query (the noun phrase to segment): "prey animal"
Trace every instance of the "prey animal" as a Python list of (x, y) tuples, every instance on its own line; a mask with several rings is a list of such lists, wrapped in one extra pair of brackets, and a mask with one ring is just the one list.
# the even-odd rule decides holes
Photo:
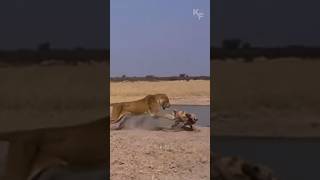
[(195, 114), (180, 110), (181, 111), (173, 110), (172, 114), (173, 120), (176, 122), (170, 127), (173, 129), (177, 127), (180, 123), (184, 123), (183, 124), (181, 128), (187, 130), (193, 130), (193, 126), (198, 120)]

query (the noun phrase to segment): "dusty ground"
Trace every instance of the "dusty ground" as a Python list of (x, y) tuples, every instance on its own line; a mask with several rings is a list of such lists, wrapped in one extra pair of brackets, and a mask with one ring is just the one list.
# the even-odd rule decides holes
[(149, 180), (210, 180), (210, 128), (199, 128), (200, 132), (191, 132), (187, 131), (173, 132), (138, 130), (131, 130), (111, 131), (110, 137), (111, 135), (110, 143), (111, 147), (110, 152), (111, 180), (126, 180), (130, 179)]
[(150, 82), (146, 81), (128, 82), (111, 82), (110, 87), (110, 103), (118, 102), (129, 101), (140, 99), (144, 97), (148, 94), (166, 93), (169, 97), (172, 104), (181, 104), (204, 105), (210, 105), (210, 81), (206, 80), (191, 80), (189, 81), (166, 81)]
[[(199, 132), (170, 132), (135, 129), (116, 131), (111, 131), (110, 147), (111, 159), (110, 163), (111, 171), (111, 180), (126, 180), (130, 179), (149, 180), (210, 180), (210, 128), (201, 128)], [(190, 81), (166, 81), (150, 82), (146, 81), (130, 82), (111, 82), (110, 86), (110, 99), (111, 103), (129, 101), (140, 99), (144, 97), (148, 94), (165, 93), (169, 96), (171, 104), (210, 105), (210, 81), (200, 80), (192, 80)]]

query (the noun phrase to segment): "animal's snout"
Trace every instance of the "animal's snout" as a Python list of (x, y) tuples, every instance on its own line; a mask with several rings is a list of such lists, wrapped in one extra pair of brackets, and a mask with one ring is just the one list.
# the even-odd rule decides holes
[(195, 115), (196, 114), (191, 114), (190, 116), (191, 122), (192, 120), (194, 124), (195, 123), (199, 120), (198, 119)]
[(199, 120), (197, 118), (193, 118), (192, 120), (192, 124), (194, 124)]

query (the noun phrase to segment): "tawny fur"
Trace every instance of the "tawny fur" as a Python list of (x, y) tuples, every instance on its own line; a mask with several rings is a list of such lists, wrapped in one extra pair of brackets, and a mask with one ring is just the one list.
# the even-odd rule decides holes
[(51, 168), (68, 166), (75, 167), (91, 168), (100, 166), (101, 167), (105, 166), (106, 160), (106, 136), (108, 127), (107, 118), (102, 118), (93, 122), (75, 126), (50, 128), (4, 133), (0, 133), (0, 141), (5, 141), (9, 142), (9, 148), (6, 167), (5, 176), (2, 180), (37, 180), (42, 173)]
[(165, 94), (156, 94), (152, 95), (148, 95), (142, 99), (134, 101), (128, 102), (113, 103), (110, 106), (111, 117), (110, 122), (112, 124), (118, 123), (119, 121), (123, 120), (120, 124), (118, 128), (122, 128), (123, 125), (126, 117), (131, 116), (137, 115), (148, 114), (153, 117), (161, 116), (159, 113), (161, 109), (165, 109), (170, 107), (171, 105), (168, 96)]

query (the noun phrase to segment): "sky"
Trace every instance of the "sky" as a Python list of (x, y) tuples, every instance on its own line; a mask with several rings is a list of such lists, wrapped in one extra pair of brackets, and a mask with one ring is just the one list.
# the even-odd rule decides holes
[(109, 30), (108, 12), (109, 10), (108, 4), (106, 0), (0, 0), (0, 49), (36, 48), (38, 44), (49, 41), (54, 48), (72, 48), (81, 46), (87, 48), (107, 48), (109, 40), (108, 38)]
[(320, 5), (320, 0), (237, 0), (213, 0), (211, 10), (213, 14), (212, 20), (213, 22), (212, 34), (211, 39), (214, 45), (221, 45), (221, 40), (229, 38), (238, 38), (249, 42), (253, 45), (264, 46), (280, 46), (293, 45), (320, 46), (320, 40), (319, 36), (320, 28), (320, 20), (319, 22), (320, 13), (319, 9)]
[[(147, 75), (164, 76), (178, 75), (182, 73), (190, 75), (210, 75), (210, 11), (209, 0), (134, 0), (111, 0), (110, 27), (110, 61), (111, 77), (124, 75), (131, 76), (143, 76)], [(198, 9), (206, 15), (200, 20), (195, 16), (193, 16), (193, 9)]]
[[(46, 41), (50, 41), (53, 47), (64, 48), (72, 48), (76, 46), (81, 46), (89, 48), (103, 48), (108, 46), (109, 20), (107, 16), (109, 13), (108, 0), (0, 0), (0, 49), (35, 48), (38, 44)], [(320, 20), (318, 22), (320, 2), (319, 0), (217, 0), (211, 0), (212, 10), (212, 33), (211, 40), (214, 45), (220, 45), (222, 40), (226, 38), (240, 38), (244, 40), (249, 41), (254, 45), (271, 46), (298, 44), (316, 46), (320, 46), (320, 38), (318, 38), (320, 30)], [(156, 0), (168, 4), (182, 4), (190, 2), (190, 0)], [(125, 5), (130, 0), (114, 0)], [(131, 4), (141, 0), (132, 0)]]

